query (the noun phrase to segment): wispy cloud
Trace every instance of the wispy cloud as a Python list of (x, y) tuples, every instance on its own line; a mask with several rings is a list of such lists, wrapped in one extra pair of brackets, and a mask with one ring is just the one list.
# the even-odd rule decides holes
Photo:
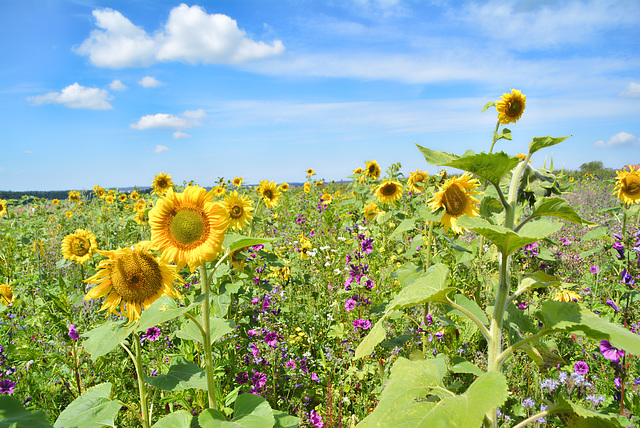
[(120, 80), (114, 80), (109, 84), (109, 88), (112, 90), (117, 91), (123, 91), (127, 89), (127, 86), (123, 84)]
[(191, 138), (191, 135), (181, 131), (175, 131), (173, 134), (173, 138), (178, 139), (187, 138)]
[(640, 139), (631, 134), (625, 132), (621, 132), (611, 137), (606, 143), (602, 140), (596, 141), (593, 145), (594, 147), (603, 148), (621, 148), (640, 145)]
[(270, 44), (260, 41), (254, 41), (240, 28), (235, 20), (224, 14), (207, 14), (205, 10), (199, 6), (189, 6), (182, 4), (171, 10), (169, 17), (162, 29), (150, 35), (142, 28), (135, 25), (119, 12), (108, 8), (93, 11), (98, 29), (93, 30), (90, 35), (76, 50), (79, 55), (88, 55), (91, 63), (98, 67), (117, 68), (145, 66), (164, 61), (179, 61), (191, 63), (237, 64), (282, 54), (285, 49), (281, 40), (275, 40)]
[(640, 98), (640, 84), (635, 82), (629, 82), (628, 84), (623, 90), (620, 94), (621, 97), (638, 98)]
[(82, 86), (77, 83), (75, 83), (57, 92), (51, 92), (46, 94), (27, 98), (29, 102), (34, 105), (49, 104), (61, 104), (71, 108), (101, 110), (107, 110), (113, 108), (108, 101), (113, 98), (106, 89), (90, 88)]
[(169, 148), (163, 145), (156, 145), (156, 147), (154, 151), (156, 153), (161, 153), (169, 150)]

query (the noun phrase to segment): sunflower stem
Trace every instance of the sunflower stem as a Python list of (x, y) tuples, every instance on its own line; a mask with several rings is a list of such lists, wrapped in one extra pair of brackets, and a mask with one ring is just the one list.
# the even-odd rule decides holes
[(134, 331), (133, 336), (135, 355), (135, 357), (129, 348), (123, 343), (120, 344), (129, 355), (133, 362), (136, 370), (140, 400), (141, 423), (143, 428), (150, 428), (149, 413), (146, 398), (147, 395), (146, 386), (143, 379), (142, 364), (142, 360), (140, 346), (140, 340), (138, 334)]
[(202, 327), (204, 331), (203, 339), (204, 343), (203, 345), (205, 360), (208, 390), (208, 403), (210, 408), (217, 410), (217, 399), (215, 383), (213, 371), (212, 350), (211, 341), (210, 318), (210, 301), (209, 278), (208, 279), (206, 264), (202, 263), (199, 268), (202, 295), (204, 294), (205, 298), (202, 304), (202, 314), (203, 318)]
[(494, 133), (493, 140), (490, 149), (489, 153), (490, 155), (493, 151), (494, 146), (497, 141), (497, 137), (496, 139), (498, 128), (499, 130), (500, 122), (498, 119)]

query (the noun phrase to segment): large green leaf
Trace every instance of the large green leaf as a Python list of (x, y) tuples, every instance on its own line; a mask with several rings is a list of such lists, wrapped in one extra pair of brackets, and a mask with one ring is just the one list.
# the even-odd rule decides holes
[(58, 417), (54, 424), (54, 428), (100, 428), (104, 426), (114, 427), (116, 416), (121, 406), (118, 400), (113, 400), (110, 398), (112, 383), (102, 383), (86, 391), (79, 397), (74, 400)]
[(415, 219), (411, 218), (410, 219), (406, 219), (402, 221), (396, 229), (389, 235), (388, 239), (396, 238), (397, 239), (401, 238), (403, 232), (410, 231), (408, 230), (413, 230), (415, 226)]
[(500, 226), (491, 224), (481, 218), (462, 216), (458, 222), (460, 226), (474, 231), (482, 235), (494, 243), (502, 253), (508, 255), (520, 248), (549, 236), (562, 228), (562, 223), (542, 220), (528, 223), (523, 226), (521, 230), (517, 233), (510, 229)]
[(195, 388), (204, 390), (208, 389), (205, 371), (195, 364), (182, 356), (176, 356), (171, 362), (168, 373), (152, 377), (145, 377), (145, 381), (157, 388), (164, 390), (172, 390), (177, 391), (191, 388)]
[[(461, 306), (466, 309), (475, 316), (480, 322), (486, 326), (489, 322), (487, 317), (485, 313), (478, 305), (475, 301), (471, 300), (462, 294), (455, 294), (455, 302)], [(465, 314), (456, 310), (457, 313), (462, 316), (466, 316)]]
[(386, 331), (384, 325), (386, 321), (386, 317), (384, 316), (377, 321), (369, 332), (361, 342), (356, 349), (355, 354), (355, 360), (371, 354), (374, 350), (376, 345), (383, 341), (386, 336)]
[(475, 154), (471, 156), (465, 156), (451, 161), (443, 165), (459, 169), (470, 172), (485, 179), (494, 185), (498, 185), (503, 176), (513, 169), (519, 162), (518, 157), (512, 157), (503, 152), (488, 154), (484, 153)]
[(568, 302), (546, 301), (541, 305), (540, 310), (536, 312), (536, 316), (543, 321), (545, 327), (555, 330), (580, 333), (596, 340), (607, 340), (615, 347), (636, 355), (640, 354), (640, 336), (625, 329), (617, 326), (594, 314), (576, 303)]
[(276, 238), (269, 238), (247, 237), (242, 235), (234, 234), (226, 234), (224, 239), (223, 246), (228, 249), (230, 253), (237, 250), (260, 244), (265, 244), (273, 241)]
[(126, 327), (124, 322), (107, 321), (99, 327), (84, 333), (81, 336), (87, 339), (82, 342), (84, 347), (91, 357), (94, 360), (110, 352), (126, 339), (136, 328), (136, 324), (133, 323)]
[(40, 410), (32, 413), (25, 408), (19, 401), (12, 397), (4, 395), (0, 395), (0, 428), (51, 428), (52, 426), (48, 421), (44, 413)]
[(275, 419), (275, 424), (273, 428), (297, 428), (300, 422), (299, 418), (277, 410), (273, 410), (273, 415)]
[(185, 410), (179, 410), (165, 416), (156, 422), (151, 428), (190, 428), (193, 417), (191, 413)]
[[(574, 428), (611, 428), (625, 426), (619, 422), (618, 415), (607, 413), (603, 411), (598, 412), (588, 409), (569, 400), (564, 395), (558, 395), (557, 406), (566, 411), (573, 414), (572, 417), (564, 417), (567, 426)], [(628, 418), (624, 420), (628, 422)]]
[[(210, 317), (211, 344), (234, 330), (236, 326), (233, 320), (227, 320), (215, 317)], [(203, 338), (198, 326), (191, 320), (183, 326), (176, 334), (180, 338), (190, 340), (194, 340), (200, 343), (203, 343)]]
[(557, 197), (542, 197), (536, 202), (533, 213), (531, 215), (532, 217), (551, 216), (566, 220), (576, 224), (589, 225), (594, 225), (596, 224), (581, 218), (567, 200)]
[(246, 394), (239, 395), (235, 402), (233, 420), (227, 421), (221, 413), (208, 409), (202, 412), (199, 416), (198, 421), (202, 428), (258, 428), (273, 427), (276, 421), (271, 408), (267, 401), (262, 397), (256, 395)]
[(537, 151), (543, 148), (552, 146), (558, 144), (570, 136), (560, 137), (553, 137), (547, 136), (545, 137), (536, 137), (530, 142), (529, 147), (529, 153), (533, 154)]
[(440, 151), (435, 151), (421, 146), (417, 144), (416, 145), (422, 153), (428, 163), (435, 165), (443, 166), (454, 160), (459, 158), (459, 156), (452, 154)]
[(201, 295), (188, 306), (180, 307), (177, 300), (165, 295), (158, 299), (148, 308), (142, 311), (141, 317), (137, 327), (137, 331), (146, 331), (148, 328), (159, 325), (165, 322), (176, 318), (197, 306), (204, 300), (204, 295)]
[(429, 427), (481, 427), (485, 413), (503, 404), (507, 397), (507, 386), (505, 376), (498, 372), (484, 373), (476, 379), (464, 394), (456, 396), (445, 388), (441, 381), (445, 366), (438, 367), (438, 359), (411, 361), (401, 358), (393, 365), (389, 382), (383, 391), (378, 405), (375, 410), (360, 423), (358, 427)]

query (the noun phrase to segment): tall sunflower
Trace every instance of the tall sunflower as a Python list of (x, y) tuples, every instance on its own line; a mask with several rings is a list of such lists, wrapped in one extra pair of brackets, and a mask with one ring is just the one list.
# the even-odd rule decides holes
[(226, 191), (225, 187), (223, 185), (219, 185), (213, 188), (213, 193), (215, 197), (221, 197), (225, 195)]
[(315, 171), (312, 168), (308, 168), (306, 172), (307, 176), (311, 176), (315, 175)]
[(79, 202), (80, 200), (81, 195), (79, 191), (71, 190), (73, 191), (69, 191), (68, 196), (68, 200), (72, 202)]
[(414, 192), (419, 193), (424, 191), (426, 187), (428, 177), (428, 173), (425, 171), (417, 170), (414, 172), (410, 172), (410, 176), (408, 180), (408, 190)]
[(403, 193), (402, 184), (396, 180), (389, 179), (378, 185), (375, 191), (378, 201), (385, 203), (392, 203), (401, 197)]
[(107, 314), (114, 314), (124, 316), (129, 319), (127, 325), (140, 319), (141, 311), (149, 307), (152, 303), (163, 295), (167, 295), (174, 298), (182, 299), (181, 294), (175, 289), (174, 283), (182, 282), (175, 266), (171, 266), (154, 256), (149, 250), (150, 242), (146, 241), (137, 244), (132, 248), (98, 252), (108, 258), (101, 261), (95, 274), (84, 282), (98, 284), (88, 292), (83, 300), (96, 299), (108, 295), (99, 311), (108, 310)]
[(272, 209), (278, 205), (281, 193), (276, 184), (272, 181), (266, 180), (262, 180), (258, 187), (258, 191), (259, 195), (264, 199), (265, 204), (268, 208)]
[(118, 195), (118, 200), (121, 202), (125, 202), (129, 199), (128, 198), (127, 194), (123, 193), (122, 193)]
[(480, 192), (472, 191), (479, 186), (479, 181), (472, 178), (471, 174), (466, 173), (460, 177), (455, 177), (447, 180), (443, 185), (440, 191), (434, 194), (430, 202), (429, 206), (433, 212), (444, 207), (445, 209), (441, 222), (444, 226), (445, 232), (451, 227), (455, 233), (462, 233), (463, 230), (457, 223), (459, 217), (465, 214), (471, 217), (478, 217), (479, 210), (476, 204), (480, 202), (472, 195)]
[(288, 183), (284, 182), (285, 183), (281, 183), (278, 187), (279, 190), (283, 192), (287, 192), (289, 190), (290, 186)]
[(94, 193), (97, 197), (102, 198), (106, 193), (106, 191), (99, 185), (94, 185), (93, 189)]
[(243, 182), (243, 178), (241, 177), (236, 177), (232, 180), (232, 184), (233, 186), (238, 188), (241, 187), (241, 186)]
[(78, 229), (73, 233), (68, 235), (63, 239), (61, 247), (63, 257), (71, 261), (81, 264), (83, 264), (90, 260), (93, 254), (97, 249), (97, 245), (95, 237), (92, 233), (84, 229)]
[(15, 297), (13, 294), (13, 290), (11, 286), (7, 284), (0, 284), (0, 300), (6, 305), (8, 305), (15, 301)]
[(226, 210), (229, 216), (230, 222), (230, 227), (240, 231), (252, 218), (253, 205), (251, 200), (245, 195), (240, 196), (237, 191), (232, 191), (225, 199), (223, 203)]
[(155, 249), (162, 251), (163, 260), (176, 263), (180, 269), (187, 264), (193, 272), (202, 263), (214, 260), (220, 252), (225, 233), (229, 224), (229, 218), (221, 203), (213, 201), (213, 194), (198, 186), (189, 186), (181, 193), (175, 193), (170, 189), (165, 197), (160, 198), (153, 209), (149, 211), (149, 221), (151, 228), (151, 240)]
[(377, 160), (373, 160), (371, 161), (367, 161), (366, 164), (365, 172), (368, 177), (372, 179), (376, 180), (380, 177), (381, 171), (380, 167), (376, 161)]
[(0, 199), (0, 217), (7, 213), (8, 211), (7, 205), (7, 201), (2, 199)]
[(521, 118), (522, 115), (525, 108), (526, 100), (526, 96), (521, 94), (521, 91), (512, 88), (511, 93), (504, 93), (500, 99), (501, 100), (496, 101), (496, 108), (498, 112), (498, 117), (499, 123), (505, 125), (510, 123), (514, 123)]
[(305, 193), (309, 193), (311, 189), (311, 183), (309, 182), (305, 182), (303, 186), (303, 189)]
[(134, 190), (130, 192), (129, 197), (129, 198), (134, 200), (138, 200), (140, 196), (138, 192), (135, 190)]
[(152, 185), (154, 192), (158, 195), (162, 195), (166, 194), (168, 190), (173, 189), (173, 183), (171, 175), (163, 172), (156, 175), (154, 178)]
[(617, 171), (616, 184), (616, 192), (618, 197), (624, 204), (629, 205), (640, 203), (640, 170), (635, 170), (635, 166), (629, 166), (629, 171), (626, 171), (626, 167), (619, 171)]

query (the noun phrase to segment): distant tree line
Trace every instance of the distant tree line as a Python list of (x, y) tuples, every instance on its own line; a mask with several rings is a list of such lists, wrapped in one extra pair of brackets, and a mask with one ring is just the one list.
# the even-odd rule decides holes
[[(0, 199), (10, 200), (11, 199), (19, 200), (24, 197), (29, 197), (50, 200), (56, 199), (63, 200), (68, 199), (69, 190), (35, 191), (4, 191), (0, 190)], [(96, 197), (92, 189), (80, 192), (88, 199)], [(144, 189), (136, 189), (140, 195), (150, 193), (153, 189), (149, 187)], [(131, 188), (119, 189), (119, 193), (129, 193), (135, 189)], [(30, 198), (26, 198), (21, 202), (25, 203), (29, 202)]]
[(580, 167), (580, 171), (583, 172), (587, 173), (591, 173), (600, 171), (604, 169), (604, 166), (602, 161), (592, 161), (587, 163), (583, 163)]

